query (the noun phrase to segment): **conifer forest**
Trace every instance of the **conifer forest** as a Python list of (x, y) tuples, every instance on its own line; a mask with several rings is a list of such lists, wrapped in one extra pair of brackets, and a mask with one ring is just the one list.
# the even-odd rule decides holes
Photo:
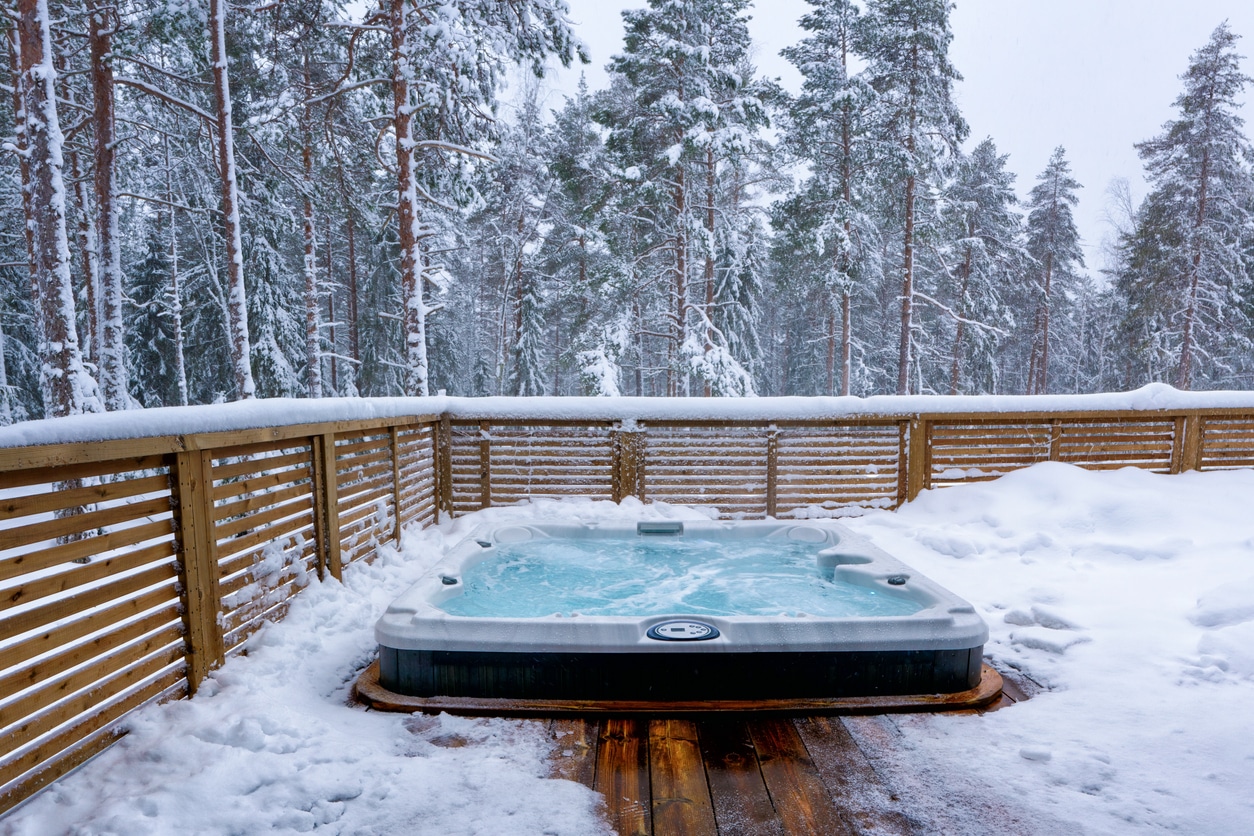
[(1179, 67), (1171, 119), (1137, 145), (1149, 191), (1140, 201), (1124, 193), (1103, 264), (1086, 264), (1073, 212), (1081, 189), (1100, 193), (1107, 184), (1076, 182), (1064, 146), (1015, 175), (996, 141), (965, 121), (953, 92), (962, 70), (951, 62), (951, 0), (811, 0), (786, 57), (803, 79), (795, 93), (757, 71), (747, 22), (751, 0), (645, 0), (622, 16), (624, 48), (609, 59), (609, 84), (542, 106), (544, 66), (587, 59), (563, 0), (255, 0), (4, 0), (0, 115), (0, 424), (77, 413), (267, 397), (462, 395), (684, 396), (1080, 393), (1129, 389), (1160, 380), (1182, 389), (1254, 389), (1254, 150), (1240, 112), (1247, 86), (1239, 34), (1222, 22), (1191, 55), (1163, 56)]

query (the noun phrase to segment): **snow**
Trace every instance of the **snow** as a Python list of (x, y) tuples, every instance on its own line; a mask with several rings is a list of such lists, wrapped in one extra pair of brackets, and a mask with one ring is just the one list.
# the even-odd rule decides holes
[[(922, 833), (1254, 833), (1254, 743), (1247, 720), (1254, 691), (1254, 533), (1248, 522), (1248, 497), (1254, 494), (1254, 470), (1166, 475), (1131, 469), (1094, 473), (1047, 462), (989, 482), (928, 491), (898, 512), (875, 511), (846, 524), (973, 603), (991, 627), (987, 655), (1003, 670), (1017, 669), (1045, 688), (1027, 701), (984, 716), (924, 715), (847, 718), (849, 728)], [(350, 682), (373, 655), (372, 624), (390, 600), (476, 525), (514, 520), (701, 518), (711, 511), (626, 502), (550, 501), (483, 511), (405, 537), (401, 552), (383, 547), (375, 564), (348, 567), (344, 584), (315, 582), (295, 600), (288, 618), (252, 638), (246, 657), (232, 658), (193, 699), (145, 709), (130, 721), (129, 737), (2, 820), (5, 833), (273, 833), (590, 834), (605, 832), (595, 795), (581, 785), (545, 778), (549, 743), (543, 722), (369, 713), (348, 703)]]
[(255, 399), (224, 404), (133, 410), (121, 415), (94, 414), (26, 422), (0, 429), (0, 448), (46, 444), (214, 432), (307, 423), (447, 414), (454, 418), (480, 420), (507, 419), (604, 420), (733, 420), (750, 421), (838, 419), (842, 417), (907, 416), (918, 413), (951, 414), (973, 412), (1005, 413), (1104, 410), (1170, 411), (1215, 408), (1254, 410), (1254, 391), (1183, 392), (1164, 384), (1151, 384), (1130, 392), (1080, 395), (1008, 396), (934, 396), (686, 398), (592, 397), (455, 397), (395, 398)]

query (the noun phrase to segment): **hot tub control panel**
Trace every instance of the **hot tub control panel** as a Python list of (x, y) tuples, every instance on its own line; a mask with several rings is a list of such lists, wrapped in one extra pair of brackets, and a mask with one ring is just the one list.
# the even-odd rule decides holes
[(675, 620), (656, 624), (647, 630), (646, 636), (651, 639), (663, 641), (701, 641), (717, 638), (720, 634), (717, 628), (712, 625), (702, 622), (690, 620)]

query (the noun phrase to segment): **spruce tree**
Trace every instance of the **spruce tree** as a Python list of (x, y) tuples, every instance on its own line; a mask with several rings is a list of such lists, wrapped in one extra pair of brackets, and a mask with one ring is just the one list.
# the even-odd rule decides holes
[(1056, 319), (1065, 314), (1069, 300), (1078, 280), (1078, 270), (1085, 265), (1073, 214), (1081, 184), (1072, 177), (1065, 149), (1058, 146), (1028, 196), (1027, 251), (1032, 260), (1027, 285), (1032, 312), (1032, 333), (1027, 394), (1045, 394), (1050, 391), (1051, 363), (1051, 334)]
[(1241, 70), (1235, 35), (1225, 22), (1215, 29), (1206, 45), (1193, 54), (1183, 78), (1184, 90), (1174, 103), (1180, 115), (1165, 124), (1162, 134), (1137, 145), (1151, 187), (1131, 242), (1130, 271), (1120, 280), (1129, 298), (1131, 317), (1155, 324), (1175, 360), (1174, 383), (1180, 389), (1191, 389), (1200, 381), (1227, 384), (1233, 371), (1250, 365), (1251, 332), (1247, 303), (1251, 285), (1251, 247), (1254, 243), (1254, 189), (1250, 169), (1254, 148), (1243, 132), (1244, 121), (1236, 112), (1249, 78)]
[(896, 224), (902, 246), (899, 266), (900, 334), (897, 356), (897, 394), (909, 393), (911, 365), (914, 354), (914, 311), (918, 241), (935, 227), (936, 215), (927, 184), (939, 175), (942, 164), (956, 152), (968, 129), (952, 98), (953, 83), (962, 78), (947, 58), (952, 35), (948, 18), (953, 5), (949, 0), (869, 0), (858, 43), (858, 51), (867, 62), (866, 79), (876, 94), (873, 114), (879, 169), (896, 205)]

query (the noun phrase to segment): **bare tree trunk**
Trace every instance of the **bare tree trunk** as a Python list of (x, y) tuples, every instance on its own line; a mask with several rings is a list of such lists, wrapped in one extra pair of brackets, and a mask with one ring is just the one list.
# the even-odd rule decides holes
[[(901, 333), (899, 347), (899, 371), (897, 387), (897, 395), (909, 394), (909, 370), (911, 358), (911, 336), (914, 270), (914, 234), (916, 203), (916, 175), (913, 167), (916, 148), (916, 123), (915, 102), (918, 96), (914, 79), (918, 72), (911, 72), (910, 109), (906, 142), (910, 168), (906, 182), (905, 207), (905, 226), (903, 248), (903, 275), (901, 321)], [(911, 47), (912, 71), (917, 71), (918, 61), (918, 45)]]
[(338, 286), (334, 280), (333, 232), (331, 219), (328, 215), (326, 223), (326, 262), (325, 267), (328, 307), (328, 343), (330, 351), (329, 359), (330, 389), (332, 396), (340, 393), (338, 383), (338, 366), (339, 352), (335, 306), (335, 288)]
[[(348, 277), (349, 282), (348, 291), (349, 344), (350, 356), (354, 361), (360, 361), (359, 325), (358, 308), (358, 278), (356, 258), (355, 235), (355, 225), (351, 209), (348, 213), (346, 229), (347, 241)], [(354, 370), (354, 380), (357, 374)]]
[(179, 256), (172, 176), (172, 162), (170, 157), (168, 136), (163, 138), (166, 180), (166, 198), (170, 206), (170, 252), (171, 264), (170, 313), (174, 334), (175, 366), (180, 405), (188, 405), (189, 398), (184, 349), (184, 335), (179, 268)]
[(116, 199), (115, 130), (115, 107), (112, 62), (112, 35), (117, 22), (116, 7), (108, 0), (87, 0), (93, 105), (94, 157), (101, 296), (99, 349), (100, 381), (106, 409), (112, 411), (126, 409), (128, 405), (128, 373), (125, 360), (124, 329), (122, 319), (122, 273)]
[(76, 214), (78, 243), (81, 251), (81, 268), (86, 307), (86, 320), (84, 354), (91, 361), (99, 363), (101, 356), (101, 312), (100, 275), (98, 259), (99, 246), (91, 211), (92, 203), (88, 190), (86, 178), (82, 170), (79, 153), (70, 149), (66, 154), (74, 187), (75, 198), (80, 208)]
[(901, 395), (909, 394), (909, 369), (911, 358), (911, 342), (914, 248), (915, 203), (916, 177), (911, 173), (906, 181), (905, 227), (903, 249), (903, 278), (901, 308), (901, 331), (899, 347), (899, 371), (896, 394)]
[(852, 343), (851, 332), (851, 322), (852, 318), (851, 303), (851, 294), (847, 291), (842, 294), (842, 381), (840, 395), (849, 396), (851, 392)]
[(225, 37), (226, 0), (209, 0), (209, 26), (214, 93), (217, 110), (217, 146), (222, 185), (222, 195), (228, 280), (228, 322), (237, 398), (251, 399), (256, 391), (251, 369), (251, 353), (246, 295), (243, 272), (238, 190), (234, 149), (233, 122)]
[[(959, 318), (957, 325), (955, 338), (952, 353), (950, 395), (957, 395), (959, 391), (961, 356), (963, 344), (965, 327), (966, 322)], [(968, 292), (973, 257), (972, 248), (968, 246), (965, 252), (959, 298), (959, 313), (964, 313), (965, 300)], [(969, 226), (968, 233), (969, 237), (973, 236), (974, 230)]]
[(1041, 345), (1037, 370), (1037, 389), (1033, 394), (1048, 394), (1049, 380), (1048, 382), (1051, 317), (1053, 259), (1051, 253), (1046, 255), (1044, 294), (1044, 301), (1040, 312), (1041, 330)]
[(41, 349), (44, 406), (49, 417), (79, 414), (89, 408), (97, 393), (96, 385), (84, 368), (78, 341), (66, 222), (65, 185), (62, 169), (63, 138), (59, 125), (55, 92), (56, 73), (53, 62), (47, 0), (18, 0), (19, 63), (22, 106), (20, 111), (28, 160), (23, 187), (27, 217), (29, 254), (36, 291), (34, 301), (43, 318)]
[[(841, 354), (842, 358), (842, 379), (840, 395), (850, 396), (852, 351), (851, 338), (851, 292), (849, 287), (851, 262), (852, 226), (849, 214), (852, 210), (852, 179), (853, 175), (851, 122), (852, 118), (852, 105), (846, 96), (842, 106), (843, 114), (841, 129), (842, 155), (841, 169), (842, 192), (845, 203), (843, 225), (846, 240), (841, 252), (842, 264), (841, 274), (845, 277), (846, 285), (843, 290), (841, 302), (842, 320)], [(845, 78), (848, 79), (848, 28), (841, 28), (841, 62)]]
[[(715, 264), (713, 250), (715, 219), (715, 161), (712, 148), (706, 148), (706, 213), (705, 224), (707, 236), (704, 269), (705, 295), (705, 317), (707, 321), (703, 325), (705, 334), (704, 347), (707, 355), (713, 348), (710, 326), (714, 305), (714, 284)], [(706, 379), (703, 389), (704, 397), (712, 396), (712, 382)]]
[(677, 180), (673, 197), (676, 226), (675, 239), (674, 294), (674, 318), (673, 335), (669, 350), (667, 377), (667, 396), (674, 397), (679, 394), (680, 380), (687, 381), (687, 371), (679, 367), (678, 360), (686, 337), (687, 297), (686, 275), (687, 267), (687, 239), (685, 225), (686, 200), (684, 174), (681, 167), (677, 172)]
[(1197, 211), (1193, 235), (1195, 243), (1190, 269), (1189, 284), (1190, 286), (1182, 337), (1180, 361), (1175, 385), (1179, 389), (1186, 390), (1191, 389), (1192, 363), (1194, 333), (1200, 277), (1200, 270), (1202, 254), (1202, 237), (1200, 233), (1204, 225), (1207, 211), (1210, 161), (1209, 146), (1203, 152)]
[(835, 309), (829, 306), (827, 328), (828, 333), (826, 359), (826, 385), (823, 394), (834, 395), (836, 390), (835, 375), (835, 362), (837, 337), (836, 333), (836, 314)]
[(405, 0), (391, 0), (389, 23), (392, 52), (393, 121), (395, 134), (398, 180), (398, 215), (404, 326), (406, 346), (404, 392), (412, 396), (425, 396), (429, 394), (426, 334), (426, 307), (423, 296), (420, 253), (421, 235), (415, 174), (408, 74), (409, 70), (405, 42), (407, 15)]
[[(306, 377), (307, 393), (310, 398), (320, 398), (323, 394), (321, 366), (320, 313), (316, 265), (317, 249), (313, 203), (313, 158), (310, 105), (306, 104), (302, 110), (301, 119), (303, 193), (303, 232), (304, 254), (303, 263), (305, 304), (306, 358)], [(304, 87), (307, 92), (311, 90), (309, 57), (306, 53), (304, 71)]]

